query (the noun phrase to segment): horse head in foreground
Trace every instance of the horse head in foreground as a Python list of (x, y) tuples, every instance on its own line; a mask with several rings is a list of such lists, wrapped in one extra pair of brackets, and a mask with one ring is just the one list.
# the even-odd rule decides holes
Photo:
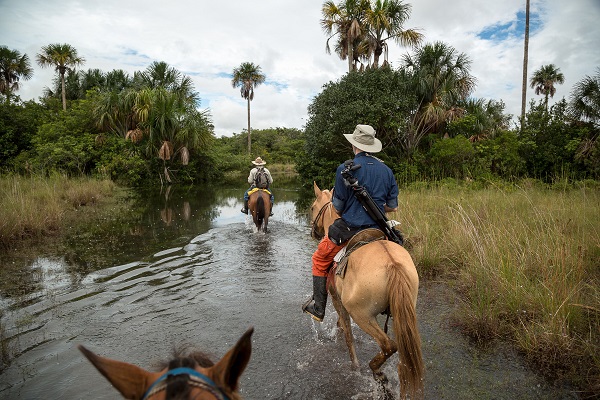
[(249, 361), (251, 353), (251, 336), (254, 328), (250, 328), (242, 336), (234, 346), (215, 364), (204, 355), (200, 353), (194, 353), (185, 357), (178, 357), (168, 362), (167, 366), (159, 372), (150, 372), (135, 365), (99, 356), (82, 346), (78, 346), (80, 350), (85, 356), (112, 385), (127, 399), (151, 399), (155, 400), (170, 399), (225, 400), (241, 400), (238, 390), (239, 379)]
[(271, 211), (270, 193), (265, 189), (254, 188), (249, 194), (248, 208), (251, 213), (254, 223), (258, 231), (267, 232), (268, 222)]
[[(397, 368), (400, 385), (400, 398), (418, 398), (423, 396), (423, 365), (420, 336), (416, 316), (416, 306), (419, 280), (415, 265), (409, 253), (400, 245), (389, 240), (376, 240), (363, 245), (352, 251), (348, 257), (344, 275), (337, 274), (335, 266), (329, 271), (328, 282), (328, 289), (338, 316), (338, 325), (343, 331), (353, 367), (359, 366), (351, 328), (351, 319), (365, 332), (374, 338), (381, 350), (369, 363), (375, 379), (383, 383), (388, 381), (381, 368), (389, 357), (398, 351), (399, 361)], [(316, 198), (311, 207), (312, 228), (311, 235), (318, 240), (328, 233), (328, 228), (339, 216), (331, 203), (332, 191), (322, 190), (314, 182), (314, 190)], [(380, 314), (386, 314), (393, 319), (395, 340), (391, 339), (383, 329), (379, 325), (376, 317)]]

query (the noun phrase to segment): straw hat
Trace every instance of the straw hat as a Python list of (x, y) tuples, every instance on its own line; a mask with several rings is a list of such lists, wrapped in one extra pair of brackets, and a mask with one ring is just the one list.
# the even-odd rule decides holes
[(262, 159), (259, 155), (252, 163), (257, 166), (261, 166), (266, 164), (266, 162), (262, 160)]
[(382, 147), (381, 141), (375, 138), (376, 133), (373, 127), (369, 125), (362, 125), (358, 124), (352, 134), (344, 134), (344, 137), (352, 144), (359, 149), (371, 153), (375, 153), (381, 151)]

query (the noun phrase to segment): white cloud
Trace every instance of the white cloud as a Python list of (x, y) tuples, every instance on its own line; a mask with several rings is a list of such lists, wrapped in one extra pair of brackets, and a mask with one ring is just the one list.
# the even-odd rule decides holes
[[(22, 82), (20, 94), (23, 99), (38, 99), (45, 86), (51, 86), (54, 70), (37, 67), (35, 56), (45, 44), (69, 43), (87, 60), (83, 68), (98, 68), (104, 71), (122, 69), (130, 73), (145, 69), (152, 61), (164, 61), (192, 78), (202, 99), (202, 108), (210, 108), (217, 136), (240, 132), (247, 127), (246, 103), (232, 86), (229, 74), (244, 61), (259, 64), (268, 81), (257, 88), (251, 106), (251, 122), (254, 130), (279, 126), (302, 128), (307, 118), (307, 107), (326, 83), (337, 80), (346, 72), (347, 64), (336, 56), (325, 54), (326, 37), (319, 24), (323, 1), (291, 1), (275, 0), (214, 2), (185, 0), (158, 3), (139, 0), (67, 1), (47, 0), (5, 0), (0, 3), (0, 44), (30, 55), (34, 69), (34, 79)], [(508, 114), (520, 115), (523, 54), (522, 32), (517, 32), (516, 16), (525, 9), (525, 0), (508, 0), (500, 2), (465, 0), (442, 2), (438, 0), (411, 1), (412, 13), (406, 28), (421, 28), (427, 42), (443, 41), (472, 59), (472, 72), (479, 82), (474, 96), (505, 101)], [(543, 64), (554, 63), (565, 74), (565, 84), (558, 86), (554, 101), (568, 97), (572, 86), (586, 75), (592, 75), (600, 64), (600, 3), (596, 0), (532, 0), (532, 12), (540, 13), (541, 26), (531, 35), (529, 49), (529, 75)], [(504, 25), (515, 33), (497, 41), (483, 39), (478, 35), (485, 29)], [(407, 49), (391, 46), (389, 60), (395, 67)], [(528, 99), (536, 98), (532, 89), (528, 88)]]

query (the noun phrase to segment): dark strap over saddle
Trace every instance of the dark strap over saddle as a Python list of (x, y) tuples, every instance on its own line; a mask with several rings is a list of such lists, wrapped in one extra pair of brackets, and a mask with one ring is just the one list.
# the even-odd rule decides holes
[(346, 245), (344, 254), (337, 264), (335, 273), (343, 278), (344, 277), (348, 261), (350, 254), (362, 246), (377, 240), (387, 240), (385, 233), (379, 229), (375, 228), (367, 228), (353, 235)]

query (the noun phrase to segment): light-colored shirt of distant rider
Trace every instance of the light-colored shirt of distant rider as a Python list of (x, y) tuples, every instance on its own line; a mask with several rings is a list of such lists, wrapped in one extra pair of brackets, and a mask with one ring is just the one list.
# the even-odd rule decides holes
[(273, 180), (271, 176), (270, 172), (267, 168), (263, 167), (256, 167), (251, 170), (249, 175), (248, 178), (248, 183), (252, 186), (255, 182), (256, 176), (259, 170), (259, 168), (264, 170), (266, 173), (269, 184), (269, 187), (273, 182)]

